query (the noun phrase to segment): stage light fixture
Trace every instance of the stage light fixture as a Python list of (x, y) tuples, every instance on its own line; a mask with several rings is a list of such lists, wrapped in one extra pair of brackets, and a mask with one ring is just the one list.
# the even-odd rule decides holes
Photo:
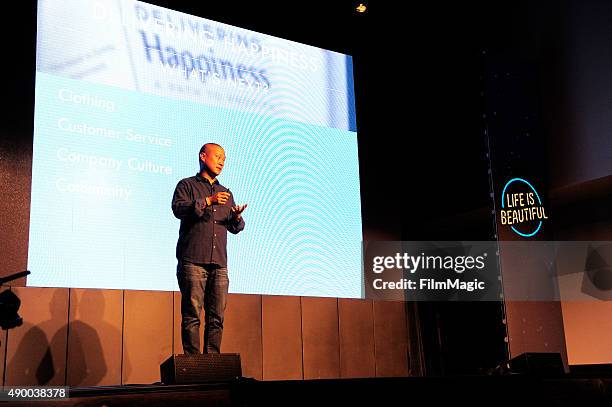
[(7, 330), (23, 325), (23, 319), (17, 314), (21, 304), (20, 299), (11, 290), (6, 290), (0, 293), (0, 329)]
[[(23, 323), (23, 319), (18, 314), (21, 302), (17, 295), (13, 292), (9, 290), (5, 290), (0, 293), (0, 328), (6, 330), (21, 326)], [(4, 285), (7, 282), (15, 280), (26, 276), (30, 274), (30, 271), (25, 271), (13, 274), (6, 277), (0, 277), (0, 286)]]

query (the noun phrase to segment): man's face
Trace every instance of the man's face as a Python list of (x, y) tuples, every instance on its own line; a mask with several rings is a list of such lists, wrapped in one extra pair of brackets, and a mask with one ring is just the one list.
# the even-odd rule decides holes
[(202, 162), (203, 162), (209, 173), (214, 174), (216, 178), (219, 175), (223, 169), (225, 158), (225, 154), (223, 148), (215, 145), (207, 145), (205, 152), (200, 153), (200, 158)]

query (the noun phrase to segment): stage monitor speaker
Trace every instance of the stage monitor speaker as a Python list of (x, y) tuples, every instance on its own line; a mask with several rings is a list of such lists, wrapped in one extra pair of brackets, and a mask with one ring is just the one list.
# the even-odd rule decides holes
[(560, 353), (523, 353), (509, 361), (509, 366), (510, 372), (515, 373), (544, 376), (559, 376), (565, 373), (564, 367)]
[(227, 354), (174, 354), (160, 365), (161, 381), (165, 384), (188, 384), (212, 382), (224, 382), (236, 380), (242, 376), (240, 355), (229, 353)]

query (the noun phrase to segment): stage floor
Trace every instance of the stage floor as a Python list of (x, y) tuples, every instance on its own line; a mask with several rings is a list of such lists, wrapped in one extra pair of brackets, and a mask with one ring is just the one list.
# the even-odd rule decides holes
[(315, 406), (382, 406), (413, 405), (418, 406), (437, 405), (502, 406), (612, 406), (612, 378), (600, 378), (571, 375), (555, 378), (547, 378), (519, 375), (505, 376), (418, 377), (392, 378), (332, 379), (284, 381), (257, 381), (253, 379), (242, 379), (235, 382), (185, 385), (136, 385), (70, 388), (70, 398), (64, 400), (35, 402), (10, 402), (3, 405), (66, 406), (133, 406), (137, 405), (158, 406)]

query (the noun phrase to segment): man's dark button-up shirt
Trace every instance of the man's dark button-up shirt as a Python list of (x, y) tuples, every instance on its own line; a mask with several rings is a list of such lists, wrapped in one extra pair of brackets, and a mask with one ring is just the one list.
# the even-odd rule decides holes
[(227, 230), (234, 234), (244, 229), (245, 224), (242, 216), (238, 222), (230, 210), (235, 204), (232, 194), (225, 205), (216, 204), (206, 206), (206, 198), (218, 192), (225, 192), (229, 190), (222, 186), (217, 180), (212, 184), (205, 178), (198, 174), (184, 179), (177, 184), (172, 201), (172, 209), (175, 216), (181, 220), (176, 253), (177, 259), (200, 264), (215, 264), (221, 267), (227, 267)]

